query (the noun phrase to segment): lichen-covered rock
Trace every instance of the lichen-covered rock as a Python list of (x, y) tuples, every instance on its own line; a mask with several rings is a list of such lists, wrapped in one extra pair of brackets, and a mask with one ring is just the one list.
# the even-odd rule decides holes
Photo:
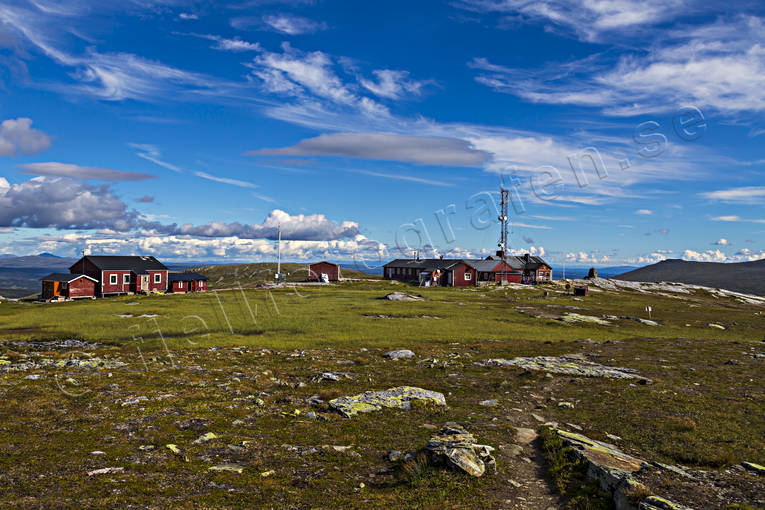
[(689, 507), (674, 503), (666, 499), (656, 496), (650, 496), (640, 503), (639, 510), (694, 510)]
[(17, 363), (0, 363), (0, 373), (5, 372), (14, 372), (31, 370), (36, 369), (84, 369), (97, 370), (118, 368), (127, 365), (124, 362), (94, 357), (95, 358), (77, 359), (58, 359), (42, 358), (34, 360), (28, 360)]
[(742, 462), (741, 465), (746, 469), (749, 471), (756, 473), (760, 475), (765, 475), (765, 466), (760, 465), (755, 463), (747, 462)]
[(596, 317), (570, 312), (559, 318), (562, 321), (568, 323), (588, 323), (602, 325), (610, 325), (609, 321)]
[(378, 411), (384, 408), (390, 408), (411, 409), (411, 401), (419, 401), (430, 402), (437, 405), (446, 405), (445, 397), (442, 393), (409, 386), (402, 386), (380, 391), (369, 391), (353, 396), (340, 397), (329, 401), (329, 406), (343, 415), (349, 418), (360, 413)]
[(430, 461), (437, 465), (447, 465), (453, 468), (458, 469), (472, 476), (479, 477), (485, 473), (486, 463), (495, 467), (495, 461), (491, 454), (494, 448), (490, 446), (478, 444), (472, 434), (456, 423), (447, 423), (438, 433), (429, 440), (425, 448), (429, 455)]
[(586, 377), (600, 377), (620, 379), (636, 379), (641, 378), (634, 369), (606, 366), (584, 360), (578, 357), (571, 355), (555, 357), (546, 356), (530, 357), (521, 357), (510, 359), (491, 359), (477, 363), (488, 366), (515, 366), (530, 370)]

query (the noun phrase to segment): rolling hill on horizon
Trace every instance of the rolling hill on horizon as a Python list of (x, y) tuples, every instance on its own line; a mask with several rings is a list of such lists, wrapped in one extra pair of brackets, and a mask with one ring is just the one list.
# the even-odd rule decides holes
[(615, 276), (614, 279), (629, 281), (654, 282), (676, 282), (725, 289), (732, 291), (758, 295), (765, 295), (765, 259), (755, 261), (734, 263), (700, 262), (685, 261), (680, 259), (669, 259)]

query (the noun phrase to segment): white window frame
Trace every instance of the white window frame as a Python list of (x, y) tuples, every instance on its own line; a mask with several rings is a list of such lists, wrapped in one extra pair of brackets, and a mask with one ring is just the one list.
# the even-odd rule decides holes
[(464, 274), (464, 277), (465, 281), (471, 281), (472, 277), (472, 273), (471, 273), (468, 271), (467, 270)]
[(184, 283), (183, 281), (179, 281), (178, 284), (179, 284), (179, 288), (182, 289), (184, 288)]
[(118, 283), (118, 276), (115, 272), (114, 274), (110, 274), (110, 282), (109, 280), (110, 285), (117, 285)]
[(124, 275), (123, 273), (123, 284), (130, 284), (131, 280), (131, 276), (129, 273), (125, 273)]
[(162, 279), (162, 277), (161, 273), (155, 273), (154, 276), (154, 283), (157, 284), (161, 283)]

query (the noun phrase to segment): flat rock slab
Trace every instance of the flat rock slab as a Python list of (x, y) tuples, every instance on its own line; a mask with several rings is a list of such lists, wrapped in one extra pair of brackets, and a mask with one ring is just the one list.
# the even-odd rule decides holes
[(385, 296), (385, 299), (392, 301), (422, 301), (425, 299), (421, 296), (410, 295), (400, 292), (394, 292)]
[(386, 353), (382, 357), (393, 359), (404, 359), (413, 358), (415, 355), (413, 351), (406, 349), (402, 349), (398, 350), (394, 350)]
[(563, 431), (564, 430), (556, 430), (557, 434), (563, 439), (564, 443), (582, 454), (592, 463), (600, 467), (613, 468), (629, 473), (633, 473), (639, 470), (643, 466), (643, 461), (620, 451), (613, 445), (591, 439), (581, 434)]
[(689, 507), (677, 504), (663, 498), (656, 496), (650, 496), (640, 503), (639, 510), (694, 510)]
[(558, 319), (567, 323), (588, 323), (602, 325), (608, 325), (612, 324), (608, 321), (597, 317), (585, 315), (580, 314), (571, 312), (572, 313), (567, 313)]
[(409, 386), (402, 386), (380, 391), (369, 391), (354, 396), (337, 398), (329, 401), (329, 406), (347, 418), (363, 413), (377, 411), (387, 408), (411, 409), (411, 401), (418, 401), (430, 402), (437, 405), (446, 405), (445, 397), (442, 393)]
[(487, 366), (515, 366), (529, 370), (585, 377), (601, 377), (619, 379), (642, 379), (634, 369), (606, 366), (591, 362), (572, 356), (560, 356), (556, 357), (541, 356), (537, 357), (521, 357), (510, 359), (490, 359), (476, 364)]

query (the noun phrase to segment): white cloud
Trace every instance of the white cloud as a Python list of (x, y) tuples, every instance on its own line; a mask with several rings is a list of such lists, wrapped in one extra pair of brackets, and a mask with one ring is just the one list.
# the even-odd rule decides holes
[(153, 224), (146, 223), (144, 227), (163, 234), (176, 235), (187, 235), (197, 237), (236, 237), (246, 239), (277, 239), (277, 227), (281, 226), (282, 238), (290, 240), (333, 240), (345, 238), (353, 238), (359, 234), (358, 222), (344, 221), (338, 224), (330, 220), (323, 214), (303, 215), (292, 215), (275, 208), (261, 224), (250, 224), (214, 222), (202, 225), (194, 225), (190, 224), (180, 225), (173, 224), (169, 225)]
[(360, 84), (369, 91), (378, 96), (390, 99), (398, 99), (407, 94), (420, 95), (422, 87), (429, 82), (409, 80), (407, 71), (393, 70), (374, 70), (373, 73), (377, 80), (360, 79)]
[(550, 64), (536, 71), (503, 67), (481, 58), (474, 59), (469, 65), (481, 71), (476, 80), (500, 92), (512, 93), (533, 102), (599, 107), (608, 115), (628, 116), (675, 109), (680, 105), (691, 104), (699, 108), (712, 108), (729, 115), (764, 111), (765, 106), (765, 24), (760, 17), (742, 15), (732, 20), (722, 19), (710, 25), (663, 31), (660, 39), (652, 43), (650, 51), (632, 50), (613, 63), (609, 54), (596, 54), (578, 61)]
[(609, 35), (624, 37), (626, 31), (636, 30), (642, 27), (670, 19), (691, 10), (687, 3), (679, 0), (589, 0), (585, 1), (565, 0), (460, 0), (456, 5), (475, 11), (493, 13), (504, 13), (517, 16), (509, 21), (520, 21), (549, 23), (586, 41), (595, 41)]
[(204, 179), (216, 182), (223, 183), (245, 188), (254, 188), (259, 187), (252, 183), (235, 179), (228, 178), (215, 176), (201, 171), (195, 171), (195, 175)]
[(190, 33), (190, 36), (206, 39), (213, 41), (217, 43), (210, 47), (215, 50), (238, 52), (253, 51), (259, 51), (262, 49), (259, 43), (252, 43), (241, 39), (237, 37), (230, 39), (215, 35)]
[(5, 119), (0, 125), (0, 156), (14, 156), (18, 153), (29, 155), (39, 153), (46, 150), (50, 147), (52, 138), (41, 131), (31, 128), (32, 120), (28, 118)]
[(0, 178), (0, 227), (56, 228), (63, 229), (85, 229), (108, 228), (123, 231), (135, 226), (136, 212), (127, 210), (125, 204), (105, 185), (93, 186), (74, 180), (64, 178), (37, 177), (19, 184), (10, 185), (4, 178)]
[(722, 246), (727, 246), (731, 244), (728, 240), (724, 238), (721, 238), (712, 244)]
[(635, 211), (635, 214), (640, 215), (652, 215), (653, 213), (653, 211), (648, 209), (640, 209)]
[(405, 162), (426, 165), (479, 166), (487, 161), (489, 156), (485, 151), (476, 150), (468, 141), (446, 138), (408, 136), (389, 133), (337, 133), (335, 134), (324, 134), (314, 138), (305, 139), (293, 146), (276, 149), (263, 149), (247, 152), (246, 155), (333, 156)]
[(141, 158), (151, 162), (157, 165), (171, 170), (175, 172), (183, 172), (180, 168), (174, 165), (159, 159), (161, 155), (159, 148), (152, 144), (132, 143), (126, 144), (130, 147), (139, 150), (136, 155)]
[(350, 170), (350, 172), (393, 180), (401, 180), (442, 187), (450, 187), (454, 186), (452, 183), (440, 180), (428, 179), (409, 175), (395, 174), (363, 170)]
[(43, 162), (39, 163), (22, 164), (18, 166), (24, 169), (21, 173), (42, 176), (51, 176), (110, 181), (136, 181), (154, 178), (155, 176), (144, 173), (123, 171), (97, 167), (81, 166), (56, 162)]
[(765, 186), (751, 186), (747, 187), (741, 187), (715, 191), (700, 193), (700, 196), (711, 200), (720, 201), (728, 203), (751, 204), (760, 204), (765, 202)]
[(720, 216), (711, 218), (713, 221), (734, 222), (762, 223), (765, 223), (765, 219), (747, 219), (734, 215), (730, 215), (726, 216)]
[(271, 29), (278, 32), (289, 35), (296, 35), (313, 33), (327, 28), (326, 24), (317, 22), (307, 18), (288, 14), (276, 14), (263, 17), (263, 22)]
[(183, 20), (196, 20), (200, 17), (198, 15), (191, 13), (181, 12), (178, 17)]
[(725, 262), (729, 261), (729, 257), (718, 249), (699, 252), (688, 249), (683, 252), (682, 258), (689, 261), (710, 262)]

